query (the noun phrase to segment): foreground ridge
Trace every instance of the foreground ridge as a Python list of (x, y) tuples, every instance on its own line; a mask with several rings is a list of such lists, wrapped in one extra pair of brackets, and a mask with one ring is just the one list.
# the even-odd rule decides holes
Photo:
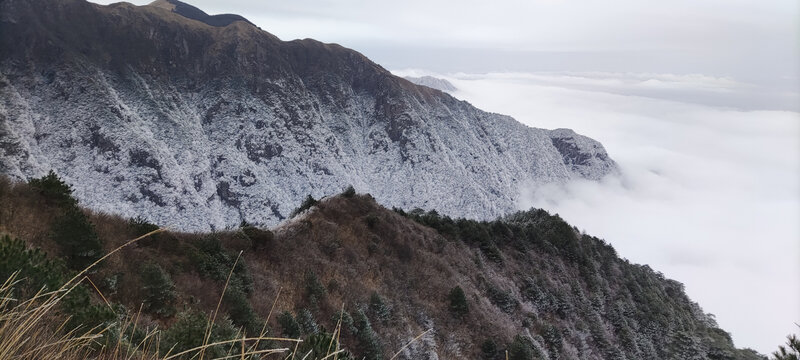
[[(271, 336), (300, 337), (310, 344), (323, 338), (342, 320), (341, 344), (359, 358), (382, 359), (403, 348), (399, 358), (504, 358), (506, 349), (511, 359), (551, 358), (582, 359), (761, 359), (753, 350), (736, 350), (728, 334), (684, 294), (683, 285), (647, 267), (620, 258), (612, 247), (601, 240), (579, 232), (557, 216), (536, 208), (488, 222), (449, 218), (432, 211), (393, 211), (378, 205), (372, 197), (349, 190), (339, 195), (304, 203), (294, 217), (269, 230), (244, 223), (237, 229), (211, 233), (162, 233), (119, 251), (90, 277), (110, 302), (133, 310), (145, 303), (143, 317), (148, 325), (173, 334), (173, 327), (192, 325), (197, 313), (212, 311), (226, 282), (229, 290), (222, 304), (219, 326), (258, 335), (269, 312), (273, 314), (266, 326)], [(58, 219), (68, 216), (71, 202), (58, 194), (70, 193), (54, 181), (39, 181), (33, 186), (0, 179), (0, 231), (23, 238), (28, 245), (45, 249), (50, 255), (68, 259), (73, 248), (60, 246), (52, 237), (65, 230)], [(131, 220), (83, 210), (90, 227), (71, 231), (86, 238), (97, 238), (105, 252), (134, 237), (159, 227), (139, 220)], [(408, 342), (424, 332), (422, 337), (403, 349)], [(98, 296), (93, 303), (103, 304)]]

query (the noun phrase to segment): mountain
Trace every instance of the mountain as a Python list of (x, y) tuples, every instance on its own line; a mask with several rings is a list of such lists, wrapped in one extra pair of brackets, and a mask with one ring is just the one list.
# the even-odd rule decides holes
[(187, 18), (200, 21), (208, 25), (219, 27), (227, 26), (236, 21), (240, 21), (253, 25), (249, 21), (240, 15), (230, 14), (209, 15), (201, 10), (188, 4), (175, 0), (157, 0), (149, 4), (149, 6), (159, 7), (180, 15)]
[(5, 0), (0, 2), (0, 172), (18, 180), (40, 176), (52, 169), (75, 186), (76, 195), (87, 207), (128, 216), (139, 216), (181, 230), (219, 229), (240, 223), (273, 224), (286, 218), (294, 205), (310, 194), (316, 197), (336, 193), (350, 184), (387, 206), (433, 208), (453, 216), (489, 219), (512, 211), (521, 186), (564, 181), (575, 178), (598, 179), (617, 170), (601, 144), (567, 129), (546, 130), (527, 127), (507, 116), (481, 111), (440, 91), (394, 76), (356, 51), (308, 39), (283, 41), (236, 16), (210, 16), (188, 5), (172, 0), (137, 7), (126, 2), (103, 6), (80, 0)]
[[(206, 233), (164, 233), (140, 241), (107, 259), (89, 278), (106, 297), (93, 300), (103, 310), (108, 299), (120, 315), (140, 318), (139, 328), (162, 330), (162, 348), (172, 348), (169, 339), (192, 340), (171, 335), (184, 330), (186, 315), (199, 311), (206, 315), (216, 308), (223, 286), (229, 282), (218, 319), (220, 326), (242, 327), (251, 335), (260, 332), (269, 313), (269, 336), (299, 336), (311, 345), (343, 319), (342, 345), (360, 359), (387, 359), (400, 350), (399, 359), (505, 359), (505, 349), (511, 359), (762, 359), (753, 350), (736, 350), (728, 333), (685, 294), (683, 285), (646, 266), (629, 263), (603, 240), (581, 233), (557, 216), (535, 208), (488, 222), (448, 218), (433, 211), (408, 213), (383, 208), (371, 196), (345, 192), (305, 206), (298, 216), (268, 230), (245, 225), (235, 230)], [(54, 241), (64, 229), (63, 218), (76, 219), (68, 210), (73, 202), (51, 182), (13, 183), (0, 175), (0, 233), (23, 239), (28, 247), (44, 248), (50, 256), (68, 259), (77, 251)], [(69, 228), (68, 234), (100, 239), (103, 254), (157, 227), (151, 224), (84, 210), (91, 227)], [(16, 270), (2, 265), (26, 263), (18, 256), (10, 259), (9, 238), (0, 242), (0, 279)], [(41, 274), (43, 261), (22, 268), (22, 276)], [(406, 348), (402, 347), (427, 330), (426, 334)], [(201, 315), (199, 337), (207, 324)], [(29, 284), (34, 292), (41, 285)], [(330, 345), (323, 340), (322, 352)], [(317, 352), (308, 359), (323, 357)]]
[(430, 76), (423, 76), (419, 77), (405, 76), (404, 79), (408, 80), (416, 84), (425, 86), (445, 92), (450, 92), (458, 90), (454, 85), (447, 80)]

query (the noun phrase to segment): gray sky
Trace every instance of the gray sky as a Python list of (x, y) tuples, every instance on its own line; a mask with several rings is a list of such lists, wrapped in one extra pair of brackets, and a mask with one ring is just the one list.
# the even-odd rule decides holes
[[(509, 114), (528, 125), (548, 128), (567, 127), (600, 140), (625, 171), (624, 177), (599, 183), (576, 182), (558, 189), (525, 189), (521, 207), (535, 205), (560, 213), (571, 223), (609, 241), (630, 261), (645, 263), (686, 284), (689, 295), (708, 311), (716, 314), (721, 326), (732, 334), (737, 346), (754, 348), (764, 353), (773, 352), (800, 320), (800, 82), (800, 3), (796, 0), (520, 0), (472, 1), (409, 0), (400, 2), (355, 0), (317, 1), (192, 0), (188, 2), (211, 14), (236, 12), (284, 40), (307, 38), (338, 43), (359, 51), (395, 73), (442, 75), (461, 88), (455, 95), (489, 111)], [(139, 6), (150, 1), (132, 1)]]

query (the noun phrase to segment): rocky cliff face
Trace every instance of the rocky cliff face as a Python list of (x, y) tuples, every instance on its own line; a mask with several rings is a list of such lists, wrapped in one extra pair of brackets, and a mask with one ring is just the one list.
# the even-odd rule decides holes
[(526, 127), (510, 117), (483, 112), (442, 92), (398, 78), (353, 50), (308, 39), (285, 42), (232, 15), (203, 22), (175, 1), (139, 7), (124, 3), (102, 6), (79, 0), (7, 0), (0, 2), (0, 171), (17, 179), (39, 176), (52, 168), (75, 187), (77, 197), (88, 207), (129, 216), (142, 215), (150, 220), (184, 230), (220, 228), (241, 222), (273, 224), (284, 218), (307, 193), (317, 197), (338, 192), (349, 183), (388, 206), (435, 208), (446, 214), (486, 219), (511, 211), (521, 183), (561, 182), (577, 177), (597, 179), (616, 169), (600, 143), (564, 129), (551, 131)]

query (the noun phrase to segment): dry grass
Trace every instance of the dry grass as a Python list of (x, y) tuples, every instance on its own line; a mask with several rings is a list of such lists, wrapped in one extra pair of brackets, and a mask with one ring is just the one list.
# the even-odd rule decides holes
[(57, 253), (58, 249), (54, 242), (48, 241), (52, 220), (58, 217), (61, 211), (52, 206), (48, 206), (35, 190), (26, 183), (10, 181), (7, 177), (0, 175), (0, 203), (6, 206), (0, 206), (0, 232), (13, 234), (17, 237), (25, 239), (28, 244), (38, 247), (49, 253)]
[[(134, 344), (124, 342), (121, 335), (112, 346), (100, 346), (102, 340), (107, 337), (110, 328), (97, 327), (84, 330), (63, 328), (68, 320), (55, 311), (58, 304), (83, 281), (88, 279), (84, 275), (92, 268), (122, 249), (142, 239), (165, 230), (159, 229), (127, 242), (110, 252), (76, 275), (56, 290), (48, 292), (43, 289), (27, 299), (15, 299), (15, 287), (19, 282), (16, 272), (0, 286), (0, 359), (84, 359), (89, 357), (106, 360), (130, 360), (137, 359), (146, 360), (186, 358), (203, 358), (208, 349), (222, 345), (230, 345), (228, 354), (217, 359), (237, 358), (242, 359), (250, 359), (273, 355), (294, 356), (289, 347), (269, 349), (258, 349), (260, 341), (273, 341), (294, 344), (295, 351), (302, 340), (266, 336), (266, 326), (258, 337), (245, 337), (242, 333), (230, 340), (210, 342), (211, 329), (214, 323), (228, 283), (220, 296), (217, 308), (209, 318), (203, 345), (173, 354), (172, 349), (162, 355), (159, 330), (149, 330), (142, 340)], [(125, 320), (120, 326), (123, 333), (129, 329), (136, 330), (141, 309), (136, 316)], [(335, 358), (340, 351), (338, 341), (334, 350), (324, 358)], [(237, 346), (239, 351), (236, 355), (231, 351)], [(340, 326), (337, 326), (335, 336), (340, 330)]]
[[(471, 260), (472, 252), (462, 244), (443, 242), (437, 233), (380, 206), (367, 196), (358, 195), (351, 198), (329, 198), (307, 214), (272, 229), (276, 239), (257, 249), (245, 248), (243, 255), (253, 281), (249, 302), (264, 324), (248, 335), (264, 338), (266, 329), (279, 330), (280, 326), (273, 315), (285, 311), (294, 312), (304, 308), (312, 309), (316, 321), (332, 333), (338, 322), (332, 318), (342, 303), (348, 304), (347, 312), (351, 313), (368, 302), (370, 294), (377, 293), (392, 303), (394, 318), (389, 322), (376, 322), (372, 324), (381, 340), (387, 360), (400, 348), (407, 356), (445, 341), (454, 346), (443, 346), (438, 355), (448, 358), (473, 354), (471, 350), (465, 350), (479, 328), (482, 337), (503, 339), (512, 336), (494, 328), (477, 327), (482, 323), (494, 323), (502, 313), (494, 314), (490, 303), (476, 303), (471, 309), (472, 316), (468, 322), (452, 320), (442, 296), (457, 282), (470, 294), (479, 294), (478, 290), (469, 288), (470, 276), (481, 273)], [(200, 272), (190, 256), (200, 242), (215, 238), (231, 256), (231, 263), (243, 246), (235, 229), (212, 233), (185, 233), (170, 231), (125, 248), (104, 259), (101, 267), (92, 270), (88, 276), (112, 304), (119, 304), (132, 311), (131, 319), (113, 329), (168, 329), (178, 321), (176, 317), (160, 317), (149, 312), (135, 313), (145, 296), (138, 272), (142, 263), (154, 261), (168, 272), (176, 287), (175, 307), (200, 311), (220, 319), (230, 311), (227, 296), (219, 307), (220, 294), (224, 294), (225, 278), (217, 279)], [(48, 235), (51, 225), (48, 219), (59, 215), (59, 210), (49, 205), (28, 184), (11, 182), (0, 178), (0, 215), (0, 230), (22, 239), (31, 247), (40, 247), (53, 258), (62, 255), (59, 247)], [(125, 218), (84, 209), (108, 253), (138, 234)], [(160, 332), (154, 332), (141, 344), (119, 344), (119, 349), (103, 349), (105, 359), (155, 358), (156, 350), (166, 351)], [(328, 292), (316, 305), (307, 298), (304, 276), (306, 272), (314, 272)], [(428, 333), (419, 341), (422, 345), (403, 346), (430, 325), (413, 321), (420, 312), (430, 316), (437, 328), (436, 333)], [(336, 334), (335, 350), (344, 347), (360, 350), (359, 338), (346, 330)], [(286, 343), (283, 355), (260, 356), (270, 358), (290, 358), (296, 343)], [(93, 346), (110, 341), (107, 336), (94, 341)], [(370, 227), (366, 219), (373, 215), (378, 221)], [(115, 279), (115, 286), (111, 287), (105, 279)], [(245, 342), (245, 349), (260, 342)], [(94, 296), (97, 303), (103, 302), (102, 296)], [(87, 279), (80, 277), (81, 282), (91, 286)], [(36, 217), (35, 213), (54, 215)], [(447, 333), (447, 340), (437, 335)], [(305, 354), (297, 354), (296, 359), (302, 359)]]
[(60, 356), (64, 358), (83, 358), (85, 354), (84, 350), (96, 339), (96, 328), (79, 334), (75, 331), (69, 331), (59, 334), (64, 322), (57, 326), (57, 318), (52, 315), (52, 310), (63, 292), (57, 292), (47, 293), (39, 292), (29, 299), (22, 301), (14, 298), (14, 287), (18, 280), (15, 274), (4, 282), (0, 290), (0, 359), (56, 358)]
[[(66, 320), (54, 311), (59, 302), (80, 283), (80, 276), (101, 261), (101, 259), (52, 293), (40, 291), (29, 299), (22, 300), (14, 298), (14, 287), (19, 281), (15, 273), (0, 286), (0, 359), (58, 359), (73, 360), (91, 358), (102, 360), (167, 360), (181, 358), (204, 359), (207, 349), (227, 344), (230, 351), (225, 355), (213, 359), (259, 359), (272, 356), (285, 359), (307, 359), (310, 353), (297, 353), (301, 340), (266, 336), (267, 329), (266, 324), (257, 337), (246, 337), (241, 333), (233, 339), (209, 343), (211, 331), (219, 306), (209, 318), (203, 345), (173, 354), (171, 350), (162, 355), (160, 349), (160, 333), (157, 329), (148, 331), (142, 340), (133, 344), (124, 342), (120, 336), (113, 346), (98, 346), (107, 335), (109, 328), (93, 328), (83, 331), (73, 330), (65, 331)], [(341, 347), (340, 339), (343, 319), (340, 317), (333, 332), (326, 355), (318, 360), (337, 360), (339, 355), (345, 352)], [(135, 316), (127, 319), (119, 326), (123, 333), (130, 329), (136, 330), (141, 309)], [(268, 349), (258, 349), (261, 341), (274, 341), (288, 343), (294, 346)], [(428, 333), (430, 329), (418, 336), (393, 355), (393, 360), (409, 345)], [(264, 324), (268, 323), (277, 302), (277, 296)], [(239, 353), (232, 353), (233, 347), (238, 347)], [(154, 232), (131, 241), (127, 245)]]

